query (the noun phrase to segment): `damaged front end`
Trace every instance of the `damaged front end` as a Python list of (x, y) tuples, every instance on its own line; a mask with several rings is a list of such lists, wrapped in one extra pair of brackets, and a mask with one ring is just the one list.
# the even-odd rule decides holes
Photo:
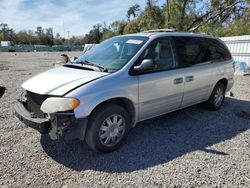
[(40, 95), (26, 90), (26, 93), (20, 97), (15, 105), (15, 113), (18, 118), (24, 123), (28, 126), (39, 131), (42, 134), (48, 134), (51, 139), (55, 140), (61, 138), (68, 140), (77, 139), (84, 140), (85, 132), (87, 124), (87, 118), (81, 119), (76, 119), (73, 110), (61, 112), (57, 112), (49, 114), (42, 112), (40, 108), (42, 104), (47, 98), (52, 97), (56, 97), (54, 96), (44, 95)]

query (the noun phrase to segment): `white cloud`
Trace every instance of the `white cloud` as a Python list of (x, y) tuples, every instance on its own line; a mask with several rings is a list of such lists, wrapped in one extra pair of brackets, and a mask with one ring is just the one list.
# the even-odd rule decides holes
[(58, 33), (62, 36), (64, 36), (64, 32), (70, 31), (70, 35), (83, 35), (89, 31), (95, 23), (96, 24), (106, 22), (108, 24), (115, 20), (125, 19), (126, 12), (129, 7), (136, 3), (140, 5), (143, 9), (145, 5), (145, 0), (71, 0), (73, 1), (67, 0), (1, 0), (0, 7), (0, 23), (6, 23), (12, 28), (16, 31), (32, 29), (30, 30), (36, 30), (36, 26), (41, 26), (45, 28), (52, 27), (54, 31), (54, 33)]
[(106, 22), (109, 23), (115, 20), (125, 19), (125, 15), (128, 8), (129, 7), (134, 4), (137, 3), (144, 7), (146, 1), (142, 0), (101, 0), (76, 0), (72, 1), (68, 0), (35, 0), (1, 0), (0, 9), (0, 23), (6, 23), (12, 28), (17, 31), (30, 29), (35, 30), (37, 26), (48, 27), (52, 27), (55, 33), (60, 33), (63, 37), (64, 31), (70, 31), (70, 35), (82, 35), (86, 33), (91, 29), (94, 24)]

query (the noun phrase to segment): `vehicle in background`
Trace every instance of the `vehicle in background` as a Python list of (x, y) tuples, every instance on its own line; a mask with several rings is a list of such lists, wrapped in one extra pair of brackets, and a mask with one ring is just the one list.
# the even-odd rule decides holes
[[(61, 54), (60, 59), (59, 61), (53, 64), (55, 66), (53, 67), (58, 67), (63, 65), (67, 63), (73, 64), (72, 63), (79, 57), (70, 57), (66, 54)], [(96, 44), (85, 44), (83, 49), (83, 53), (81, 54), (84, 54), (92, 49), (98, 45)]]
[(1, 46), (4, 47), (14, 46), (14, 43), (10, 41), (1, 41)]
[(174, 32), (151, 31), (147, 32), (114, 37), (103, 42), (77, 59), (72, 64), (68, 63), (60, 67), (49, 70), (34, 77), (25, 82), (22, 86), (25, 90), (25, 94), (20, 98), (15, 106), (16, 115), (22, 122), (44, 134), (48, 134), (51, 139), (76, 139), (85, 140), (89, 147), (98, 152), (110, 152), (120, 147), (129, 132), (138, 122), (193, 105), (201, 103), (211, 110), (219, 110), (223, 104), (226, 92), (232, 88), (234, 72), (233, 65), (233, 59), (228, 49), (220, 39), (207, 35), (190, 33)]

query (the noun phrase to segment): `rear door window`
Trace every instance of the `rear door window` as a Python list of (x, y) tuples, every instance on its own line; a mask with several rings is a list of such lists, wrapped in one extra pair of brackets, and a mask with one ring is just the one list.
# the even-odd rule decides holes
[(176, 51), (177, 51), (179, 63), (181, 67), (186, 67), (201, 63), (203, 62), (203, 55), (200, 43), (200, 39), (195, 37), (174, 37)]
[(215, 62), (223, 61), (231, 59), (231, 55), (229, 51), (227, 49), (222, 43), (215, 39), (206, 38), (198, 37), (174, 37), (175, 44), (177, 52), (180, 65), (180, 66), (185, 67), (191, 66), (197, 64), (208, 62), (212, 61)]

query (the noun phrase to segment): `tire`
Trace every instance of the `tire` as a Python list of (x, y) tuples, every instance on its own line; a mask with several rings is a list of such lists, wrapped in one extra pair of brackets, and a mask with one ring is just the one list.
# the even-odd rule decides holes
[(219, 110), (223, 104), (224, 103), (225, 95), (225, 89), (226, 89), (224, 84), (220, 82), (216, 84), (209, 99), (204, 103), (204, 106), (213, 111)]
[(87, 128), (86, 133), (86, 142), (89, 147), (93, 150), (97, 152), (101, 152), (105, 153), (107, 152), (111, 152), (119, 148), (127, 135), (128, 131), (130, 127), (130, 117), (127, 111), (122, 107), (118, 105), (114, 104), (108, 104), (98, 108), (91, 114)]

